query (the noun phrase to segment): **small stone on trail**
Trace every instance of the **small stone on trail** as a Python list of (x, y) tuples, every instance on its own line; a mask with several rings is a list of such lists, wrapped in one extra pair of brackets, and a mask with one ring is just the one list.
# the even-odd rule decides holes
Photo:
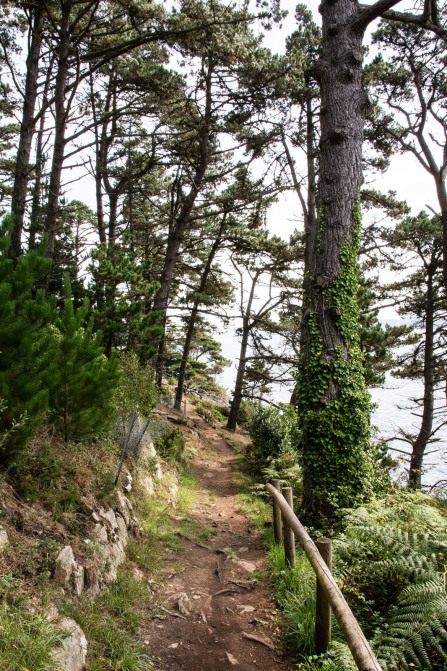
[(226, 655), (230, 664), (234, 666), (239, 664), (239, 663), (235, 657), (230, 653), (226, 652)]
[(255, 607), (254, 607), (250, 605), (238, 605), (237, 607), (240, 612), (241, 615), (247, 613), (251, 613), (255, 611)]
[(249, 548), (247, 547), (242, 547), (238, 549), (239, 554), (240, 553), (244, 553), (249, 552)]
[(242, 569), (248, 573), (252, 573), (256, 572), (257, 568), (255, 564), (251, 562), (245, 560), (241, 560), (234, 562), (236, 566), (237, 566)]
[(169, 649), (175, 649), (177, 648), (179, 644), (176, 642), (177, 643), (173, 643), (168, 646)]

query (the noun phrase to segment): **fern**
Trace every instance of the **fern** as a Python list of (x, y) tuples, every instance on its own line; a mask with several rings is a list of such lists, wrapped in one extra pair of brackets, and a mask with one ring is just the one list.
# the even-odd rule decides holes
[(419, 494), (415, 496), (405, 493), (386, 503), (375, 502), (371, 510), (364, 508), (356, 510), (346, 518), (347, 526), (345, 533), (336, 541), (334, 566), (340, 583), (367, 635), (372, 638), (372, 645), (384, 669), (388, 671), (408, 671), (412, 669), (443, 670), (447, 669), (447, 601), (445, 579), (447, 560), (447, 537), (446, 520), (439, 512), (432, 500)]

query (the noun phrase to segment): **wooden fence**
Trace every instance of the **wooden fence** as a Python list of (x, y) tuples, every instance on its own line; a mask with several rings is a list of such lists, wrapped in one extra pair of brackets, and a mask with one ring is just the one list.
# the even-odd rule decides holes
[(359, 625), (334, 579), (331, 572), (331, 540), (322, 537), (315, 544), (293, 512), (293, 493), (291, 488), (287, 487), (280, 490), (280, 480), (273, 480), (265, 486), (273, 498), (273, 512), (275, 539), (278, 543), (284, 543), (286, 560), (291, 567), (295, 569), (295, 537), (303, 549), (316, 575), (317, 584), (316, 631), (315, 637), (317, 650), (322, 653), (329, 648), (331, 640), (331, 610), (335, 616), (356, 663), (359, 671), (382, 671), (382, 670)]

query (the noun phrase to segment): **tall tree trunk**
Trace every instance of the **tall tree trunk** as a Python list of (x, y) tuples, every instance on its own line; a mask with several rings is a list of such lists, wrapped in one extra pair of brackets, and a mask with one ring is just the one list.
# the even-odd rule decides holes
[(447, 169), (447, 165), (441, 169), (436, 177), (436, 185), (438, 200), (441, 212), (441, 218), (443, 234), (443, 274), (445, 287), (447, 287), (447, 194), (445, 177), (445, 173)]
[[(154, 298), (153, 311), (166, 311), (168, 304), (169, 292), (178, 255), (190, 218), (196, 199), (201, 190), (208, 167), (210, 158), (210, 146), (212, 111), (212, 82), (213, 64), (209, 63), (205, 79), (205, 108), (200, 133), (200, 154), (190, 190), (184, 201), (167, 242), (167, 247), (162, 272), (159, 280), (160, 286)], [(156, 361), (157, 378), (161, 379), (163, 364), (163, 350), (160, 350)]]
[(98, 117), (98, 113), (95, 100), (93, 76), (91, 74), (90, 79), (91, 100), (93, 117), (95, 124), (94, 128), (95, 140), (95, 183), (97, 214), (97, 222), (99, 238), (101, 244), (106, 245), (107, 241), (103, 202), (102, 185), (106, 166), (107, 140), (108, 115), (110, 110), (110, 106), (112, 93), (112, 77), (109, 77), (106, 99), (104, 104), (103, 117), (102, 123)]
[(429, 268), (429, 272), (427, 280), (426, 310), (425, 317), (425, 339), (424, 362), (424, 387), (423, 410), (421, 426), (418, 436), (413, 446), (410, 464), (409, 478), (408, 483), (411, 488), (420, 489), (423, 459), (426, 448), (432, 431), (434, 412), (434, 387), (435, 383), (434, 364), (434, 327), (435, 297), (434, 292), (434, 272), (433, 268)]
[(116, 234), (116, 227), (118, 215), (118, 199), (119, 193), (115, 190), (108, 192), (109, 202), (109, 217), (108, 236), (108, 240), (109, 246), (115, 242)]
[(249, 318), (248, 316), (243, 319), (243, 323), (241, 346), (239, 356), (239, 362), (232, 401), (226, 427), (228, 430), (233, 432), (236, 430), (238, 417), (241, 404), (243, 397), (243, 386), (245, 374), (249, 331)]
[(242, 325), (242, 336), (238, 368), (230, 411), (226, 427), (228, 430), (234, 432), (236, 429), (240, 407), (243, 397), (243, 385), (245, 376), (245, 372), (247, 360), (247, 351), (249, 335), (254, 323), (251, 319), (251, 313), (257, 282), (262, 271), (258, 270), (253, 274), (249, 297), (243, 318)]
[[(306, 150), (307, 172), (307, 198), (305, 200), (302, 194), (292, 157), (283, 135), (283, 143), (292, 177), (294, 188), (297, 194), (302, 208), (303, 214), (305, 238), (305, 268), (310, 268), (313, 257), (316, 251), (316, 245), (318, 230), (316, 195), (317, 187), (316, 173), (315, 134), (315, 123), (314, 112), (312, 108), (312, 96), (308, 94), (306, 100)], [(297, 403), (297, 385), (295, 385), (290, 399), (289, 404), (296, 407)], [(304, 337), (304, 331), (302, 331), (301, 338), (301, 350), (303, 351), (305, 346)], [(305, 85), (309, 88), (310, 84), (307, 80)], [(303, 298), (304, 305), (306, 298)], [(305, 308), (303, 304), (303, 313)]]
[(50, 175), (49, 189), (45, 228), (48, 238), (46, 256), (53, 259), (55, 242), (57, 231), (57, 219), (60, 195), (62, 170), (65, 151), (65, 136), (68, 112), (65, 100), (66, 94), (66, 89), (69, 67), (70, 39), (70, 16), (74, 0), (68, 0), (62, 5), (63, 11), (59, 34), (60, 40), (57, 50), (57, 58), (58, 66), (55, 85), (55, 135), (51, 170)]
[(38, 3), (34, 10), (34, 15), (31, 28), (32, 36), (26, 63), (26, 72), (25, 91), (15, 172), (11, 206), (14, 220), (9, 254), (11, 258), (17, 258), (21, 251), (21, 241), (26, 203), (27, 190), (30, 172), (30, 159), (32, 140), (35, 128), (34, 112), (38, 91), (38, 85), (39, 63), (42, 39), (42, 33), (45, 13), (43, 4)]
[(36, 151), (35, 174), (33, 191), (32, 206), (30, 217), (29, 234), (29, 249), (34, 249), (36, 242), (36, 234), (42, 231), (42, 206), (41, 202), (42, 182), (44, 163), (43, 147), (46, 115), (45, 110), (48, 106), (48, 94), (52, 73), (53, 60), (51, 60), (47, 73), (44, 89), (41, 115), (36, 140)]
[(358, 342), (357, 277), (357, 259), (360, 231), (358, 200), (362, 179), (361, 153), (367, 96), (362, 87), (362, 44), (363, 30), (354, 20), (358, 11), (358, 4), (349, 0), (327, 0), (319, 7), (323, 17), (322, 53), (315, 69), (321, 92), (320, 124), (321, 128), (319, 200), (319, 220), (312, 233), (313, 254), (306, 253), (304, 288), (305, 295), (298, 386), (298, 408), (302, 434), (301, 450), (304, 475), (303, 509), (307, 512), (329, 514), (336, 505), (352, 505), (363, 492), (368, 471), (369, 427), (370, 404), (364, 383)]
[[(174, 406), (177, 410), (181, 410), (181, 405), (186, 374), (187, 363), (193, 335), (194, 331), (195, 323), (201, 300), (197, 298), (194, 302), (188, 322), (188, 326), (185, 339), (179, 373)], [(202, 274), (200, 283), (197, 292), (202, 295), (205, 290), (207, 280), (216, 254), (222, 240), (222, 235), (225, 224), (225, 215), (216, 238), (212, 246), (204, 269)]]

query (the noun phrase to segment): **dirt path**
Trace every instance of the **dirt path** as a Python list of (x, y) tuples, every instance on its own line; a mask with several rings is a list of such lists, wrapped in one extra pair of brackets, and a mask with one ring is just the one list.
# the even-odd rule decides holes
[[(292, 664), (275, 649), (279, 634), (276, 611), (271, 595), (262, 582), (256, 579), (256, 574), (265, 570), (265, 561), (261, 546), (260, 534), (243, 514), (235, 509), (236, 493), (233, 483), (233, 463), (236, 457), (223, 439), (201, 418), (189, 412), (203, 444), (208, 447), (208, 452), (198, 455), (194, 464), (201, 488), (198, 501), (190, 515), (195, 522), (216, 529), (216, 535), (203, 543), (207, 548), (183, 538), (184, 548), (180, 558), (181, 569), (173, 571), (166, 567), (166, 579), (157, 598), (165, 607), (146, 628), (143, 634), (148, 641), (151, 654), (156, 660), (155, 667), (157, 671), (217, 671), (234, 667), (242, 671), (292, 669)], [(251, 635), (261, 640), (252, 640)]]

